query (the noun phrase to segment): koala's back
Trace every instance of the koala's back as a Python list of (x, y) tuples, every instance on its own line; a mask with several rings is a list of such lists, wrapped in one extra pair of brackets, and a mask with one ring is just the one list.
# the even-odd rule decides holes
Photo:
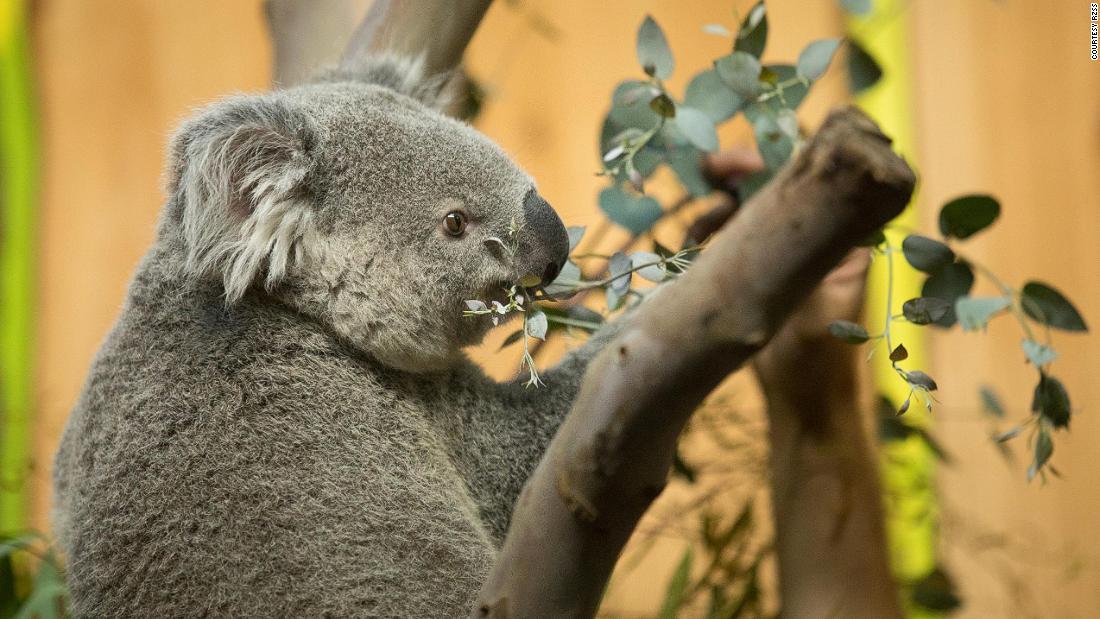
[(214, 615), (219, 616), (445, 616), (464, 614), (492, 561), (494, 547), (431, 415), (403, 392), (399, 380), (345, 350), (321, 328), (278, 304), (247, 300), (227, 310), (218, 298), (219, 291), (181, 287), (160, 264), (171, 260), (154, 250), (134, 280), (126, 309), (98, 356), (64, 434), (56, 465), (57, 529), (69, 564), (72, 607), (78, 616)]

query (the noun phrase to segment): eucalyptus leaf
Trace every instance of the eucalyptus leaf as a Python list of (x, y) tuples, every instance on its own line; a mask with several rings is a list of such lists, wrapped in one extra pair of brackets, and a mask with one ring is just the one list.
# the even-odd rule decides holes
[(1049, 285), (1035, 281), (1030, 281), (1023, 287), (1021, 297), (1021, 304), (1025, 313), (1035, 321), (1056, 328), (1069, 331), (1085, 332), (1088, 330), (1084, 320), (1070, 301), (1058, 291)]
[[(632, 168), (638, 173), (641, 178), (649, 178), (653, 173), (664, 160), (664, 153), (659, 149), (654, 147), (651, 141), (650, 145), (645, 146), (634, 156), (632, 161), (633, 165)], [(603, 136), (607, 136), (612, 131), (614, 131), (614, 125), (609, 121), (605, 121)], [(615, 176), (616, 181), (629, 181), (624, 174), (624, 170)], [(610, 137), (602, 137), (603, 144), (610, 144)]]
[(9, 556), (17, 551), (27, 549), (43, 539), (39, 534), (33, 533), (11, 537), (0, 537), (0, 557), (4, 557)]
[(858, 243), (859, 246), (864, 247), (876, 247), (884, 243), (886, 239), (884, 231), (880, 228)]
[(710, 194), (713, 189), (711, 183), (704, 174), (703, 167), (702, 153), (694, 148), (689, 147), (675, 149), (668, 154), (667, 164), (673, 171), (685, 189), (694, 197), (701, 197)]
[(569, 240), (569, 252), (571, 255), (583, 238), (587, 228), (583, 226), (571, 226), (567, 228), (567, 232)]
[(509, 334), (501, 344), (498, 350), (501, 350), (518, 342), (524, 337), (524, 331), (521, 329), (517, 329), (517, 330)]
[(880, 396), (879, 413), (879, 438), (883, 441), (891, 441), (904, 440), (915, 433), (916, 429), (898, 418), (900, 414), (895, 409), (891, 401), (884, 396)]
[(992, 416), (998, 418), (1003, 418), (1005, 414), (1004, 408), (998, 395), (994, 392), (992, 388), (984, 385), (980, 390), (980, 398), (982, 402), (983, 410)]
[(991, 437), (994, 442), (1001, 443), (1005, 442), (1014, 438), (1023, 432), (1024, 428), (1023, 426), (1016, 426), (1004, 432), (1002, 432)]
[(947, 245), (929, 238), (918, 235), (909, 235), (902, 241), (902, 251), (907, 261), (915, 268), (926, 273), (933, 274), (938, 272), (954, 262), (955, 254)]
[(1068, 427), (1071, 415), (1071, 405), (1067, 390), (1059, 379), (1040, 372), (1040, 380), (1034, 391), (1032, 406), (1033, 412), (1039, 413), (1055, 427)]
[(925, 372), (917, 370), (904, 372), (906, 381), (912, 386), (921, 388), (928, 391), (934, 391), (938, 389), (938, 386), (934, 379)]
[(1027, 474), (1028, 481), (1031, 481), (1038, 472), (1046, 465), (1053, 453), (1054, 449), (1053, 441), (1047, 429), (1040, 426), (1036, 439), (1033, 464), (1029, 467)]
[(526, 317), (525, 328), (527, 335), (537, 338), (541, 340), (545, 340), (548, 327), (548, 323), (546, 315), (542, 311), (536, 310), (529, 310)]
[(715, 61), (715, 68), (723, 82), (727, 85), (743, 100), (747, 101), (754, 100), (759, 94), (761, 89), (759, 79), (762, 67), (759, 61), (755, 56), (743, 51), (736, 51), (731, 54), (720, 58)]
[(768, 31), (768, 23), (765, 2), (761, 0), (750, 9), (740, 27), (735, 41), (734, 50), (747, 53), (757, 58), (761, 57), (766, 46)]
[(853, 15), (865, 15), (872, 10), (872, 0), (840, 0), (841, 5), (845, 11)]
[[(618, 84), (613, 94), (613, 105), (605, 118), (600, 135), (600, 156), (623, 144), (625, 140), (634, 140), (657, 126), (662, 120), (650, 107), (649, 102), (654, 96), (653, 87), (644, 82), (629, 81)], [(663, 133), (657, 133), (633, 158), (634, 169), (644, 178), (648, 178), (664, 159), (662, 144)]]
[(599, 198), (599, 206), (604, 213), (611, 221), (637, 235), (641, 234), (650, 229), (663, 214), (662, 210), (658, 202), (651, 197), (646, 196), (638, 197), (631, 196), (618, 187), (608, 187), (601, 191)]
[(604, 317), (599, 313), (581, 305), (576, 305), (569, 307), (566, 311), (566, 316), (573, 319), (590, 323), (601, 324), (604, 322)]
[(724, 25), (715, 23), (703, 25), (702, 30), (706, 33), (718, 36), (726, 37), (728, 38), (733, 36), (732, 34)]
[(911, 598), (914, 603), (924, 608), (935, 611), (946, 612), (953, 610), (961, 606), (962, 602), (957, 593), (955, 585), (944, 569), (940, 567), (936, 567), (926, 576), (913, 585), (911, 592)]
[(799, 139), (800, 135), (798, 119), (796, 114), (793, 110), (787, 109), (781, 109), (776, 116), (776, 123), (785, 136), (789, 138), (793, 143)]
[(578, 266), (571, 261), (567, 261), (554, 281), (550, 285), (545, 287), (545, 292), (551, 296), (560, 299), (571, 294), (582, 281), (582, 274)]
[(828, 325), (828, 329), (831, 335), (850, 344), (860, 344), (868, 341), (871, 338), (865, 328), (855, 323), (841, 320), (832, 322)]
[(904, 441), (917, 432), (910, 424), (899, 419), (909, 407), (909, 401), (907, 397), (899, 410), (895, 410), (892, 402), (885, 396), (879, 396), (879, 440), (884, 442), (889, 441)]
[(608, 311), (613, 311), (618, 309), (622, 304), (625, 298), (625, 294), (620, 293), (610, 286), (605, 288), (605, 298)]
[(938, 327), (952, 327), (957, 321), (954, 309), (954, 304), (957, 299), (968, 294), (971, 290), (975, 279), (971, 267), (964, 262), (954, 262), (928, 278), (923, 285), (921, 291), (922, 297), (933, 297), (942, 299), (950, 303), (949, 308), (942, 318), (934, 322)]
[[(646, 131), (636, 127), (628, 127), (610, 138), (610, 144), (614, 146), (604, 157), (605, 160), (615, 159), (622, 155), (627, 145), (632, 146), (646, 138)], [(614, 153), (617, 148), (620, 152)]]
[(622, 252), (617, 252), (611, 256), (608, 266), (611, 280), (609, 287), (615, 290), (617, 294), (622, 295), (626, 293), (630, 287), (632, 275), (633, 261), (627, 255)]
[(991, 225), (998, 217), (1000, 213), (1000, 205), (996, 199), (987, 195), (967, 195), (952, 200), (942, 207), (939, 214), (939, 227), (942, 234), (946, 237), (951, 238), (965, 239)]
[(775, 174), (774, 170), (767, 169), (750, 175), (743, 178), (738, 185), (742, 203), (747, 202), (750, 198), (771, 181)]
[(658, 616), (662, 619), (674, 619), (678, 616), (680, 608), (684, 604), (689, 584), (693, 559), (693, 548), (689, 545), (672, 576), (666, 589), (665, 598)]
[(950, 464), (952, 459), (940, 442), (936, 438), (936, 437), (926, 430), (919, 427), (916, 431), (917, 435), (922, 439), (925, 444), (939, 461)]
[(11, 556), (4, 555), (0, 555), (0, 617), (11, 617), (17, 612), (18, 607), (22, 605), (23, 601), (16, 591), (16, 574)]
[(635, 252), (630, 255), (633, 265), (639, 269), (635, 272), (642, 278), (652, 282), (658, 283), (666, 279), (668, 275), (661, 261), (661, 257), (654, 253), (648, 252)]
[(715, 152), (718, 148), (719, 142), (714, 123), (703, 111), (682, 104), (677, 109), (675, 117), (673, 121), (694, 146), (705, 152)]
[(660, 148), (667, 150), (677, 148), (683, 148), (692, 147), (688, 139), (674, 122), (665, 122), (658, 131), (655, 137), (655, 144)]
[(479, 300), (466, 300), (464, 303), (469, 311), (476, 312), (481, 312), (488, 311), (488, 308), (484, 302)]
[(805, 47), (800, 54), (796, 65), (799, 75), (812, 82), (820, 78), (826, 71), (840, 43), (840, 39), (825, 39), (812, 42)]
[(746, 118), (753, 127), (758, 149), (768, 169), (773, 171), (781, 168), (787, 161), (793, 152), (794, 146), (793, 140), (781, 127), (779, 121), (779, 112), (768, 106), (761, 104), (755, 104), (746, 109)]
[(1057, 351), (1050, 347), (1029, 339), (1024, 339), (1022, 342), (1022, 347), (1029, 362), (1037, 368), (1039, 368), (1055, 360), (1058, 356)]
[(890, 361), (894, 362), (898, 362), (907, 359), (909, 355), (907, 350), (903, 344), (899, 343), (897, 347), (896, 346), (892, 352), (891, 350), (889, 357)]
[(850, 39), (847, 60), (847, 70), (850, 93), (859, 94), (870, 88), (879, 82), (883, 74), (882, 68), (870, 53), (855, 41)]
[(684, 99), (684, 105), (698, 109), (706, 114), (715, 124), (723, 122), (734, 116), (742, 104), (742, 100), (721, 78), (716, 69), (712, 68), (703, 71), (696, 75), (689, 83), (686, 89)]
[(955, 301), (955, 312), (962, 329), (966, 331), (984, 330), (993, 315), (1011, 306), (1011, 299), (1007, 297), (974, 297), (964, 296)]
[(666, 79), (671, 76), (674, 66), (674, 60), (664, 32), (652, 17), (647, 15), (638, 29), (636, 48), (638, 60), (646, 73), (659, 79)]
[(67, 590), (63, 576), (52, 555), (40, 562), (30, 593), (13, 619), (57, 619), (63, 616), (62, 605), (67, 596)]
[(649, 101), (659, 93), (649, 82), (634, 80), (627, 80), (618, 84), (612, 94), (612, 108), (609, 114), (615, 123), (627, 127), (635, 127), (641, 129), (647, 129), (657, 124), (658, 118), (648, 105)]
[(649, 107), (660, 116), (667, 119), (675, 117), (677, 112), (676, 105), (668, 95), (661, 93), (654, 97), (649, 102)]
[(927, 325), (942, 319), (952, 307), (951, 302), (935, 297), (921, 297), (907, 300), (903, 305), (903, 314), (908, 321), (917, 325)]
[[(763, 103), (776, 110), (785, 109), (797, 110), (809, 91), (808, 85), (799, 80), (782, 88), (782, 97), (771, 97)], [(790, 82), (799, 76), (795, 65), (785, 64), (769, 64), (762, 67), (762, 73), (766, 71), (775, 74), (775, 82)]]
[(1036, 455), (1036, 465), (1040, 467), (1048, 462), (1054, 451), (1053, 442), (1048, 432), (1041, 430), (1037, 438)]

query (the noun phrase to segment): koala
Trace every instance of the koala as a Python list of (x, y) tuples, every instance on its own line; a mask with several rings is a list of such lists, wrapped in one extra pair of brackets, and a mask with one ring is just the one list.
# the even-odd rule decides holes
[[(356, 71), (331, 72), (303, 86), (215, 102), (184, 123), (171, 141), (166, 200), (153, 244), (135, 272), (120, 316), (98, 354), (63, 434), (55, 465), (55, 531), (66, 560), (75, 616), (322, 616), (449, 617), (467, 615), (506, 531), (513, 504), (572, 402), (588, 361), (615, 332), (610, 326), (567, 355), (537, 390), (491, 380), (462, 353), (491, 329), (490, 317), (463, 317), (465, 299), (506, 299), (505, 287), (532, 275), (551, 282), (568, 257), (566, 228), (531, 180), (499, 147), (470, 127), (439, 112), (439, 80), (425, 79), (416, 62), (378, 56)], [(500, 243), (515, 226), (515, 245)]]

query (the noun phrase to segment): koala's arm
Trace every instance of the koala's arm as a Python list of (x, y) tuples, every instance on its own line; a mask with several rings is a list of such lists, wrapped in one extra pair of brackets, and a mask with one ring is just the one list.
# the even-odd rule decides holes
[(515, 502), (524, 484), (534, 470), (558, 428), (571, 408), (591, 360), (621, 333), (632, 317), (629, 313), (606, 324), (580, 346), (566, 354), (557, 365), (541, 374), (544, 385), (537, 387), (525, 387), (526, 376), (504, 383), (489, 384), (490, 397), (482, 392), (466, 405), (467, 413), (463, 422), (460, 459), (470, 468), (468, 478), (491, 533), (499, 540), (503, 538)]
[(536, 411), (556, 430), (571, 408), (591, 361), (609, 344), (616, 339), (633, 317), (632, 312), (627, 313), (606, 323), (581, 345), (565, 354), (557, 365), (540, 374), (544, 385), (536, 389), (525, 389), (526, 400), (525, 407), (529, 410)]

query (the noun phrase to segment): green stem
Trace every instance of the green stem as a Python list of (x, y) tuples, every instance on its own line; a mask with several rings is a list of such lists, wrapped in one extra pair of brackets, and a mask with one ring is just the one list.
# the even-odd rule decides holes
[(521, 363), (521, 367), (526, 366), (529, 372), (529, 378), (524, 387), (538, 387), (543, 384), (539, 376), (532, 356), (530, 352), (529, 343), (530, 337), (528, 331), (528, 312), (523, 311), (523, 357)]
[(796, 77), (775, 83), (775, 90), (770, 91), (759, 96), (755, 102), (763, 102), (778, 96), (786, 107), (785, 99), (783, 99), (783, 92), (786, 88), (800, 84), (808, 86), (808, 81), (802, 77)]
[[(892, 299), (894, 279), (894, 269), (893, 256), (895, 249), (888, 244), (884, 252), (887, 262), (887, 275), (886, 310), (883, 336), (887, 346), (887, 355), (893, 352), (891, 335), (892, 309)], [(891, 361), (892, 365), (897, 368), (896, 362)]]

